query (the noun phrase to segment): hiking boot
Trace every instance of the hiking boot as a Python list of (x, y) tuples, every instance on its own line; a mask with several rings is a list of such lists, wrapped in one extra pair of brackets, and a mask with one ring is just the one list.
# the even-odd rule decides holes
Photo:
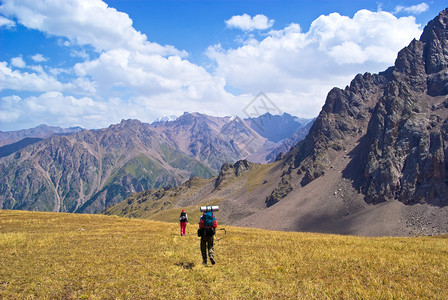
[(213, 266), (215, 263), (215, 262), (214, 258), (210, 258), (210, 260)]

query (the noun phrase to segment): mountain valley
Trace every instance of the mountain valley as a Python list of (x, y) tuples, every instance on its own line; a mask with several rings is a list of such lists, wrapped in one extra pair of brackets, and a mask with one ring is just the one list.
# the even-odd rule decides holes
[(219, 177), (203, 181), (189, 181), (177, 188), (136, 194), (109, 210), (105, 213), (156, 219), (162, 219), (183, 207), (195, 211), (199, 205), (209, 204), (220, 205), (222, 221), (228, 224), (268, 229), (348, 234), (373, 236), (418, 235), (430, 235), (448, 232), (448, 59), (448, 8), (426, 26), (419, 40), (415, 40), (399, 52), (394, 66), (378, 74), (358, 74), (345, 89), (335, 88), (329, 92), (324, 106), (305, 137), (275, 163), (264, 165), (253, 164), (246, 161), (223, 165)]

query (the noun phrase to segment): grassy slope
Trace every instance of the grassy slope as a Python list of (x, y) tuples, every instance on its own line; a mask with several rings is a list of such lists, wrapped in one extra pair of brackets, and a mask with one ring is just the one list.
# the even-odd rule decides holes
[[(32, 298), (161, 298), (172, 299), (179, 298), (196, 299), (208, 297), (233, 299), (258, 298), (344, 298), (348, 299), (409, 298), (428, 298), (441, 299), (446, 296), (448, 265), (448, 237), (390, 238), (370, 238), (304, 233), (278, 232), (232, 227), (226, 227), (227, 235), (218, 230), (217, 237), (222, 239), (215, 245), (216, 265), (207, 267), (202, 265), (198, 238), (194, 235), (179, 237), (177, 224), (137, 219), (130, 219), (108, 216), (25, 212), (0, 210), (0, 299)], [(195, 263), (194, 269), (183, 269), (181, 263)], [(190, 233), (195, 233), (195, 225), (187, 228)]]
[[(201, 215), (199, 211), (199, 206), (210, 205), (219, 205), (222, 200), (229, 196), (227, 191), (223, 195), (216, 191), (205, 193), (196, 197), (193, 205), (180, 205), (179, 202), (190, 197), (208, 185), (214, 183), (215, 178), (203, 179), (195, 177), (181, 185), (168, 190), (163, 189), (145, 191), (133, 194), (126, 199), (110, 207), (106, 210), (105, 214), (134, 218), (144, 218), (158, 221), (178, 219), (181, 208), (185, 208), (191, 221), (196, 222)], [(226, 187), (235, 194), (243, 191), (245, 193), (252, 192), (258, 187), (262, 186), (265, 180), (267, 175), (279, 163), (273, 163), (269, 164), (254, 164), (250, 172), (244, 172), (239, 177), (231, 176), (225, 179), (221, 184), (219, 190), (226, 191)], [(242, 185), (236, 188), (233, 185), (243, 183)], [(159, 193), (164, 196), (154, 196)]]
[[(176, 198), (182, 198), (189, 197), (200, 189), (205, 185), (211, 182), (214, 179), (204, 179), (196, 177), (189, 180), (190, 184), (186, 183), (172, 189), (166, 190), (163, 188), (156, 190), (149, 190), (142, 192), (133, 194), (123, 201), (122, 201), (107, 209), (106, 214), (132, 218), (142, 218), (160, 221), (169, 220), (174, 221), (178, 220), (180, 214), (181, 208), (177, 207), (174, 205)], [(197, 220), (203, 214), (199, 212), (199, 207), (205, 205), (217, 205), (220, 201), (215, 199), (214, 201), (209, 201), (200, 204), (184, 207), (187, 211), (190, 220)], [(164, 196), (158, 199), (158, 196), (154, 196), (160, 193), (160, 194)], [(185, 188), (185, 184), (190, 187)]]

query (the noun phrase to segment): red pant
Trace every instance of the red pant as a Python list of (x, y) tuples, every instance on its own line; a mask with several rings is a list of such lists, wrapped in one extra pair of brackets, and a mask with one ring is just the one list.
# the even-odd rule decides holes
[(181, 235), (186, 235), (186, 229), (187, 223), (185, 222), (180, 222)]

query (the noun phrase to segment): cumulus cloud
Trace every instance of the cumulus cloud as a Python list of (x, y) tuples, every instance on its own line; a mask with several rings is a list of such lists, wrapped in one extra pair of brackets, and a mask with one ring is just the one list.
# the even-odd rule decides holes
[(68, 82), (62, 82), (56, 77), (60, 74), (66, 74), (70, 71), (63, 69), (51, 69), (47, 72), (42, 66), (38, 65), (27, 66), (27, 71), (16, 69), (15, 70), (13, 65), (8, 65), (7, 62), (0, 62), (0, 92), (6, 90), (17, 91), (36, 92), (41, 93), (51, 91), (57, 91), (75, 94), (79, 94), (94, 95), (96, 92), (94, 84), (84, 78), (76, 78)]
[(419, 38), (421, 30), (414, 17), (406, 17), (398, 18), (387, 12), (373, 12), (366, 10), (360, 10), (352, 18), (335, 13), (320, 16), (312, 23), (308, 32), (303, 32), (298, 24), (292, 24), (281, 30), (272, 31), (260, 41), (250, 36), (240, 47), (233, 49), (224, 49), (219, 45), (210, 46), (206, 53), (215, 63), (215, 74), (226, 79), (227, 85), (240, 90), (244, 93), (255, 93), (262, 91), (278, 98), (272, 99), (277, 102), (282, 110), (287, 111), (294, 109), (296, 114), (309, 117), (317, 115), (329, 90), (334, 86), (344, 87), (358, 73), (382, 71), (394, 63), (398, 51), (408, 44), (414, 38)]
[(419, 14), (428, 10), (429, 9), (429, 5), (424, 2), (422, 2), (422, 3), (408, 7), (403, 6), (399, 5), (395, 7), (395, 9), (394, 13), (396, 14), (401, 12), (405, 12), (411, 14), (415, 14), (413, 15)]
[(31, 57), (33, 61), (38, 62), (46, 62), (48, 59), (41, 54), (39, 53), (36, 54), (32, 56)]
[(129, 89), (137, 96), (141, 94), (146, 96), (167, 93), (179, 90), (190, 90), (188, 99), (192, 100), (197, 99), (203, 99), (202, 95), (209, 89), (222, 89), (224, 92), (224, 80), (213, 77), (203, 68), (189, 62), (177, 56), (164, 57), (159, 55), (147, 55), (137, 52), (133, 52), (123, 49), (114, 49), (101, 54), (99, 58), (94, 60), (76, 64), (74, 68), (77, 76), (88, 78), (95, 83), (100, 90), (105, 93), (111, 93), (118, 88)]
[[(56, 78), (45, 73), (40, 69), (41, 72), (36, 73), (22, 72), (19, 70), (14, 70), (5, 62), (0, 62), (0, 91), (7, 89), (19, 91), (37, 91), (44, 92), (50, 90), (59, 90), (63, 89), (63, 84), (59, 82)], [(15, 65), (19, 64), (20, 65), (24, 64), (23, 60), (17, 59)]]
[(232, 17), (228, 20), (225, 21), (227, 27), (240, 29), (244, 31), (251, 31), (256, 29), (261, 30), (267, 29), (273, 26), (275, 20), (269, 19), (265, 15), (259, 14), (252, 17), (246, 13), (242, 15), (237, 15)]
[(67, 37), (72, 43), (80, 45), (91, 45), (99, 51), (117, 48), (123, 48), (130, 49), (163, 55), (181, 55), (185, 57), (186, 53), (178, 50), (171, 46), (162, 46), (156, 43), (152, 43), (148, 41), (146, 35), (136, 30), (132, 26), (133, 22), (126, 13), (120, 12), (100, 0), (55, 1), (53, 0), (31, 1), (19, 1), (5, 0), (0, 7), (0, 12), (6, 16), (14, 16), (18, 22), (27, 27), (45, 32), (51, 35)]
[(26, 63), (25, 62), (21, 56), (17, 56), (19, 57), (15, 57), (11, 59), (11, 65), (18, 68), (22, 68), (26, 67)]

